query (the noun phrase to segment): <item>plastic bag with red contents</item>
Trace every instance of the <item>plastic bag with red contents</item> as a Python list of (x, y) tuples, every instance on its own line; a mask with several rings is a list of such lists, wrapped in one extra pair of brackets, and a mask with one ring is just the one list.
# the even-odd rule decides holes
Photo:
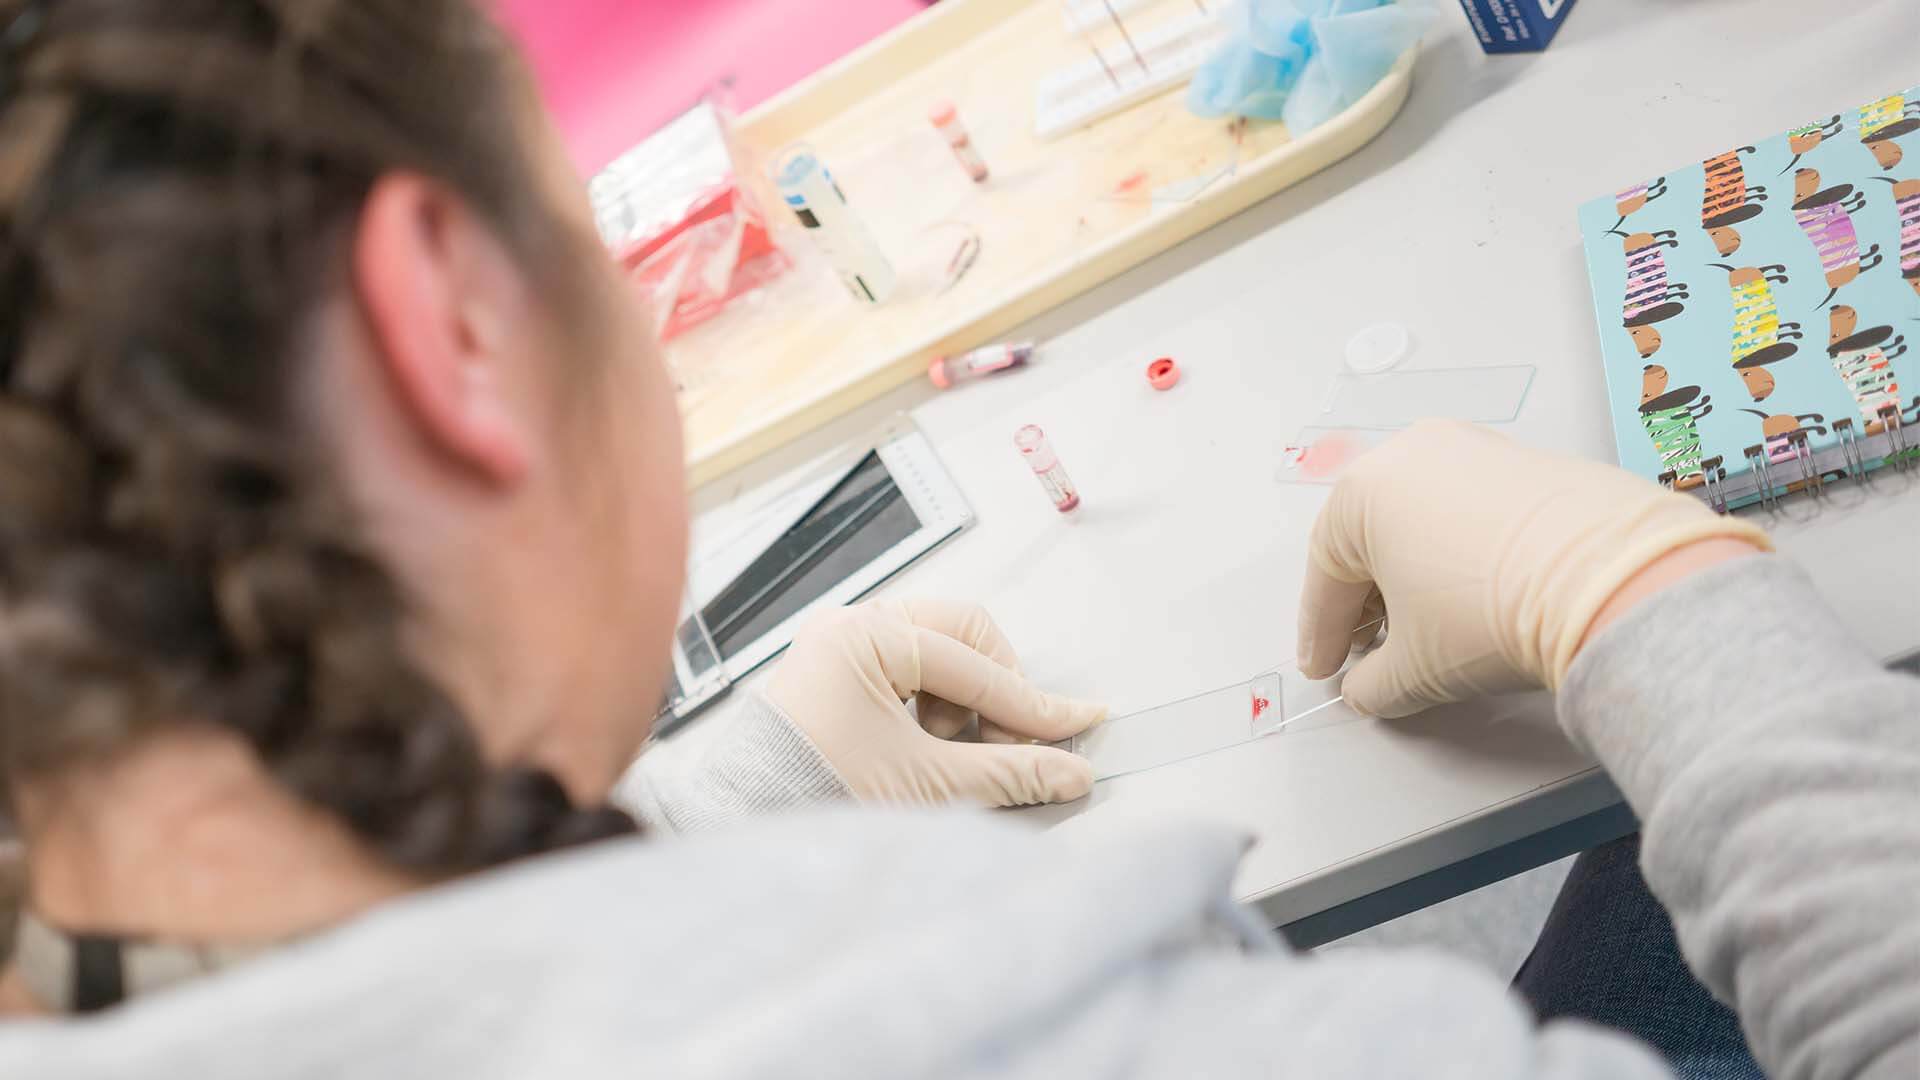
[(600, 232), (647, 298), (658, 337), (666, 341), (724, 310), (733, 299), (769, 281), (789, 267), (789, 259), (773, 244), (749, 168), (732, 134), (730, 116), (714, 102), (704, 102), (675, 119), (614, 161), (590, 182), (589, 189)]

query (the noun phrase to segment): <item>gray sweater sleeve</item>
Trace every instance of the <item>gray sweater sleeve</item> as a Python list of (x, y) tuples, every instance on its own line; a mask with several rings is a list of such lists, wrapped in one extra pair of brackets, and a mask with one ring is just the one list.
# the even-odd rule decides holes
[[(1561, 721), (1609, 770), (1642, 820), (1644, 876), (1671, 913), (1690, 965), (1741, 1017), (1758, 1060), (1780, 1080), (1911, 1080), (1920, 1075), (1920, 681), (1884, 670), (1860, 648), (1796, 567), (1782, 557), (1755, 556), (1704, 572), (1650, 598), (1595, 638), (1578, 657), (1560, 694)], [(1176, 1031), (1138, 1071), (1142, 1076), (1205, 1073), (1194, 1061), (1261, 1061), (1282, 1045), (1288, 1062), (1312, 1061), (1312, 1075), (1470, 1077), (1480, 1080), (1619, 1080), (1665, 1075), (1657, 1058), (1614, 1033), (1560, 1020), (1537, 1028), (1523, 1006), (1490, 975), (1447, 957), (1355, 949), (1324, 955), (1183, 964), (1153, 1014)]]
[(1920, 1077), (1920, 680), (1885, 670), (1860, 647), (1795, 566), (1780, 556), (1757, 556), (1712, 569), (1656, 595), (1598, 635), (1576, 660), (1560, 693), (1561, 722), (1605, 765), (1643, 822), (1642, 861), (1650, 888), (1672, 914), (1684, 953), (1699, 978), (1738, 1012), (1759, 1062), (1780, 1078)]
[(719, 718), (721, 730), (697, 733), (701, 738), (662, 743), (645, 751), (616, 787), (611, 800), (655, 832), (684, 833), (726, 826), (755, 816), (843, 798), (850, 793), (832, 766), (779, 709), (754, 692), (739, 707)]

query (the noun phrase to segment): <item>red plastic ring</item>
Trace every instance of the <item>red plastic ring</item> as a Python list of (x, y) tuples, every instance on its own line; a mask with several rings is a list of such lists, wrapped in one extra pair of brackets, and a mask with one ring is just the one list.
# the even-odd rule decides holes
[(1171, 357), (1160, 357), (1147, 366), (1147, 378), (1150, 385), (1157, 390), (1168, 390), (1178, 383), (1181, 377), (1179, 368)]

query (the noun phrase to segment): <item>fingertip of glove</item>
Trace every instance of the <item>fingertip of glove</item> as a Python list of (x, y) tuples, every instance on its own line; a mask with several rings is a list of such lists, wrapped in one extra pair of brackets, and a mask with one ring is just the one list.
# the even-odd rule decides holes
[(1052, 700), (1054, 707), (1059, 710), (1059, 714), (1067, 719), (1058, 737), (1065, 738), (1086, 731), (1103, 723), (1109, 718), (1110, 708), (1103, 703), (1082, 699), (1054, 696)]
[(1036, 771), (1044, 798), (1049, 802), (1070, 802), (1086, 797), (1091, 791), (1094, 781), (1093, 769), (1090, 761), (1059, 748), (1044, 747), (1038, 749), (1041, 758), (1036, 764)]
[(1109, 719), (1111, 714), (1109, 706), (1103, 703), (1082, 700), (1075, 703), (1075, 708), (1079, 713), (1087, 718), (1080, 730), (1084, 731), (1104, 723)]

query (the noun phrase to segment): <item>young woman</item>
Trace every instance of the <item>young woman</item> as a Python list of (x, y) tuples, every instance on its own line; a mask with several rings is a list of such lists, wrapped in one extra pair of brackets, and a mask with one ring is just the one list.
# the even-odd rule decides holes
[[(689, 761), (643, 761), (619, 795), (646, 828), (608, 802), (645, 737), (681, 587), (686, 531), (676, 416), (667, 382), (508, 48), (466, 0), (0, 0), (0, 281), (7, 295), (0, 387), (0, 773), (27, 850), (28, 890), (1, 996), (0, 1075), (1051, 1075), (1659, 1076), (1660, 1058), (1619, 1035), (1535, 1019), (1486, 976), (1434, 957), (1294, 958), (1234, 906), (1227, 888), (1243, 838), (1212, 826), (1099, 823), (1039, 835), (974, 814), (870, 811), (748, 817), (813, 801), (1033, 803), (1085, 795), (1086, 763), (1043, 745), (1099, 720), (1102, 710), (1034, 689), (990, 620), (966, 605), (886, 602), (835, 614), (802, 635), (759, 697)], [(1920, 919), (1920, 684), (1878, 670), (1757, 531), (1609, 469), (1532, 453), (1482, 431), (1443, 425), (1418, 429), (1350, 472), (1317, 527), (1302, 634), (1305, 669), (1328, 675), (1345, 659), (1358, 611), (1383, 595), (1393, 632), (1347, 679), (1350, 699), (1385, 716), (1514, 685), (1559, 687), (1567, 729), (1608, 764), (1645, 822), (1645, 865), (1705, 983), (1736, 1008), (1761, 1059), (1784, 1075), (1910, 1075), (1920, 1047)], [(1789, 639), (1802, 668), (1753, 670), (1714, 640)]]

